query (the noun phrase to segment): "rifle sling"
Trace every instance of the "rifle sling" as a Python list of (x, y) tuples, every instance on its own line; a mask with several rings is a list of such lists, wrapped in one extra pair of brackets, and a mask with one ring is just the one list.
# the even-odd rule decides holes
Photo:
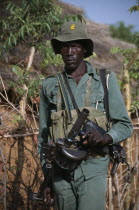
[(65, 104), (68, 115), (68, 119), (71, 121), (72, 121), (72, 117), (70, 108), (69, 101), (67, 95), (66, 89), (63, 78), (61, 73), (57, 73), (58, 83), (59, 81), (60, 88), (64, 102), (64, 104)]
[(74, 110), (75, 108), (77, 113), (79, 116), (80, 111), (76, 102), (73, 94), (68, 81), (66, 73), (64, 71), (63, 77), (65, 81), (65, 84), (66, 86), (70, 96), (74, 107)]

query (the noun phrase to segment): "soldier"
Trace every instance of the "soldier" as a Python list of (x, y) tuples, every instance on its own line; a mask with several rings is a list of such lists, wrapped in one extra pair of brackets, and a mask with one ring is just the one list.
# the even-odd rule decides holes
[[(107, 124), (106, 111), (104, 107), (104, 91), (99, 74), (93, 66), (88, 62), (83, 59), (93, 55), (93, 41), (88, 37), (87, 30), (85, 23), (75, 22), (66, 22), (63, 26), (59, 35), (51, 40), (51, 42), (53, 49), (56, 54), (61, 54), (65, 66), (63, 74), (65, 74), (77, 105), (79, 109), (86, 107), (90, 110), (90, 119), (95, 122), (101, 127), (106, 130), (105, 134), (93, 129), (85, 132), (81, 137), (84, 146), (88, 148), (91, 152), (91, 155), (81, 161), (75, 169), (70, 171), (69, 173), (58, 166), (54, 165), (53, 184), (53, 188), (58, 209), (61, 210), (105, 210), (105, 197), (107, 181), (107, 176), (109, 161), (109, 155), (100, 152), (102, 147), (112, 144), (119, 143), (132, 135), (132, 125), (127, 113), (121, 93), (114, 73), (113, 72), (109, 72), (107, 79), (109, 94), (109, 112), (112, 126), (107, 130)], [(55, 142), (59, 138), (65, 138), (65, 133), (69, 130), (68, 125), (68, 121), (65, 114), (67, 107), (64, 102), (57, 76), (50, 76), (43, 81), (40, 99), (40, 119), (39, 142), (39, 151), (43, 170), (45, 170), (46, 163), (42, 155), (42, 147), (43, 143), (48, 141), (50, 132)], [(72, 118), (73, 119), (76, 112), (69, 93), (65, 87), (68, 100), (68, 103)]]

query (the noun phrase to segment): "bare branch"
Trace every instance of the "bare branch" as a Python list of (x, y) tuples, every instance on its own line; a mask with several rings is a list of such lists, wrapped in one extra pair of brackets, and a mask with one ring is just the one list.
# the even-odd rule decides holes
[(35, 47), (33, 45), (30, 49), (29, 62), (28, 60), (27, 69), (28, 71), (31, 66), (33, 61), (33, 60), (35, 52)]
[(8, 101), (8, 97), (5, 87), (2, 77), (0, 76), (1, 81), (5, 94), (5, 95)]
[(37, 132), (33, 133), (29, 133), (25, 134), (20, 134), (6, 135), (6, 134), (2, 136), (5, 138), (13, 137), (17, 137), (30, 136), (37, 134), (39, 133)]
[(9, 103), (7, 104), (11, 104), (9, 105), (20, 114), (19, 110), (6, 98), (1, 92), (0, 95)]

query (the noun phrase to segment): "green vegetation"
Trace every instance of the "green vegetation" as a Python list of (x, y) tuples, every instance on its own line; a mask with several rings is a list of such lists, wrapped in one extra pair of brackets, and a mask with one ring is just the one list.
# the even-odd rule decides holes
[(22, 44), (27, 46), (29, 47), (34, 45), (37, 49), (41, 50), (40, 46), (42, 46), (46, 41), (47, 40), (56, 35), (60, 28), (61, 24), (65, 21), (69, 19), (76, 19), (80, 21), (82, 21), (82, 17), (80, 15), (74, 16), (67, 16), (63, 17), (62, 14), (62, 8), (58, 5), (52, 0), (32, 0), (30, 1), (26, 0), (22, 0), (22, 3), (21, 3), (17, 5), (15, 4), (11, 1), (7, 4), (6, 10), (9, 12), (9, 16), (0, 21), (0, 27), (2, 28), (2, 32), (0, 36), (0, 41), (2, 44), (1, 49), (8, 50), (13, 47), (19, 45), (17, 44)]
[(117, 38), (124, 41), (131, 43), (134, 43), (134, 39), (133, 41), (132, 36), (136, 34), (136, 32), (134, 32), (134, 25), (130, 25), (126, 26), (124, 22), (121, 21), (119, 22), (118, 23), (114, 25), (110, 25), (110, 31), (111, 35), (113, 38)]
[[(135, 44), (135, 48), (123, 50), (118, 47), (114, 47), (111, 49), (111, 53), (115, 54), (118, 53), (122, 55), (123, 57), (123, 62), (125, 66), (126, 64), (126, 69), (128, 70), (129, 78), (130, 78), (129, 85), (134, 88), (131, 89), (132, 102), (130, 107), (131, 109), (130, 111), (138, 116), (139, 104), (139, 82), (138, 84), (139, 78), (139, 33), (133, 33), (132, 35), (131, 31), (132, 27), (126, 28), (123, 23), (121, 29), (121, 33), (120, 31), (120, 27), (118, 30), (117, 28), (117, 34), (119, 30), (119, 34), (127, 34), (124, 32), (129, 32), (130, 36), (130, 40)], [(132, 13), (133, 12), (139, 11), (139, 1), (137, 1), (137, 5), (135, 5), (128, 10)], [(123, 78), (120, 84), (122, 89), (127, 82), (124, 78)]]
[[(7, 11), (8, 16), (0, 21), (1, 34), (0, 35), (0, 53), (2, 56), (3, 52), (8, 52), (15, 47), (21, 45), (27, 48), (35, 47), (35, 51), (37, 51), (41, 54), (42, 58), (42, 67), (54, 66), (58, 67), (62, 65), (62, 60), (59, 55), (55, 55), (51, 47), (49, 40), (54, 36), (56, 36), (61, 26), (65, 21), (69, 20), (84, 21), (81, 15), (74, 15), (62, 16), (62, 8), (53, 0), (33, 0), (29, 1), (27, 0), (23, 0), (17, 4), (13, 3), (13, 1), (8, 1), (10, 2), (4, 4)], [(26, 90), (23, 90), (24, 83), (28, 88), (28, 92), (27, 97), (31, 96), (36, 97), (39, 89), (38, 86), (41, 80), (42, 76), (37, 74), (37, 79), (32, 77), (32, 72), (27, 71), (27, 65), (16, 64), (18, 65), (13, 66), (12, 70), (16, 76), (17, 76), (18, 80), (17, 84), (12, 83), (13, 88), (16, 84), (16, 92), (19, 97), (24, 95)]]
[[(133, 87), (131, 91), (132, 98), (131, 111), (133, 114), (138, 109), (139, 103), (139, 82), (138, 84), (139, 78), (139, 48), (126, 49), (124, 50), (120, 48), (116, 47), (114, 47), (111, 49), (111, 53), (114, 54), (118, 53), (122, 55), (123, 57), (123, 62), (126, 66), (127, 70), (128, 68), (128, 72), (130, 79), (130, 83), (131, 87)], [(128, 82), (124, 79), (126, 78), (122, 78), (122, 81), (120, 81), (121, 89), (125, 88), (124, 87), (124, 85)]]
[(137, 0), (137, 4), (131, 7), (129, 10), (131, 13), (134, 12), (138, 11), (139, 13), (139, 0)]
[[(130, 24), (127, 27), (123, 21), (121, 21), (115, 24), (111, 25), (110, 26), (110, 31), (111, 35), (113, 38), (117, 38), (124, 41), (135, 44), (136, 44), (138, 48), (139, 46), (139, 32), (135, 32), (134, 27), (135, 26)], [(137, 5), (132, 6), (129, 10), (130, 14), (131, 13), (138, 11), (139, 11), (139, 1), (137, 1)]]

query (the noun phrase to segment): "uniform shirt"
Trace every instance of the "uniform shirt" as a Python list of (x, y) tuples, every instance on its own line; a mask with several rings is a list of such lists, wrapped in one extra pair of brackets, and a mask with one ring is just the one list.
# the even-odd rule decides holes
[[(113, 138), (113, 143), (117, 143), (124, 140), (132, 135), (132, 124), (128, 116), (122, 96), (117, 81), (115, 74), (112, 71), (109, 76), (108, 84), (109, 94), (109, 109), (110, 117), (112, 120), (112, 125), (111, 129), (107, 133)], [(87, 81), (88, 81), (91, 75), (92, 78), (92, 83), (90, 101), (90, 105), (95, 108), (101, 110), (99, 111), (105, 112), (104, 105), (104, 92), (102, 84), (99, 76), (96, 71), (89, 62), (86, 62), (87, 69), (87, 73), (85, 73), (77, 85), (75, 81), (72, 77), (68, 75), (68, 81), (74, 96), (77, 104), (79, 108), (85, 107), (85, 101)], [(40, 96), (40, 111), (39, 122), (40, 126), (39, 131), (39, 141), (38, 150), (41, 155), (42, 143), (47, 142), (48, 136), (48, 128), (50, 124), (50, 116), (52, 111), (56, 111), (57, 95), (59, 88), (57, 77), (53, 76), (45, 79), (42, 83), (42, 88)], [(86, 160), (87, 161), (82, 161), (81, 166), (82, 169), (86, 178), (87, 179), (99, 173), (106, 173), (108, 164), (108, 157), (106, 156), (101, 158), (94, 158)], [(74, 109), (69, 94), (68, 96), (71, 109)], [(41, 162), (44, 164), (44, 161)]]

